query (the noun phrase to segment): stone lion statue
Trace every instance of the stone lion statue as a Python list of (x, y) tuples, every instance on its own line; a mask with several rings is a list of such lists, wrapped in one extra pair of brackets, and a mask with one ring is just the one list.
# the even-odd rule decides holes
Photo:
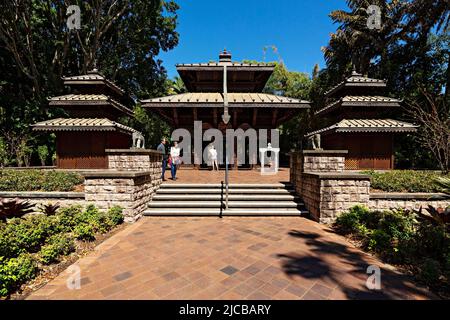
[(145, 139), (141, 132), (133, 132), (132, 136), (133, 144), (133, 148), (141, 149), (145, 149)]
[(321, 135), (319, 134), (315, 134), (309, 137), (309, 143), (310, 143), (313, 150), (317, 150), (322, 149), (321, 146)]

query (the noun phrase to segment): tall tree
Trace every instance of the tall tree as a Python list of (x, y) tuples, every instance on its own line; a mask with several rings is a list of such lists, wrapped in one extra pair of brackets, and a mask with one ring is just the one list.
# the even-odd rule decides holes
[[(176, 26), (178, 5), (171, 0), (11, 0), (0, 2), (0, 67), (2, 71), (0, 75), (0, 108), (2, 115), (0, 122), (1, 132), (9, 148), (14, 149), (24, 143), (14, 142), (30, 139), (29, 124), (58, 114), (58, 110), (48, 110), (47, 97), (60, 94), (63, 89), (61, 78), (64, 75), (74, 75), (83, 73), (95, 66), (106, 76), (120, 85), (129, 93), (138, 98), (150, 97), (166, 93), (166, 71), (162, 65), (162, 61), (157, 58), (160, 52), (170, 50), (178, 44), (178, 34), (175, 30)], [(67, 24), (67, 10), (69, 5), (78, 5), (81, 10), (81, 29), (69, 30)]]
[[(321, 106), (325, 103), (319, 94), (323, 92), (321, 86), (328, 87), (342, 80), (354, 65), (360, 71), (382, 79), (387, 79), (388, 87), (388, 94), (409, 101), (410, 106), (422, 106), (424, 110), (431, 108), (429, 101), (443, 101), (443, 109), (450, 110), (449, 93), (450, 79), (449, 62), (450, 62), (448, 29), (449, 25), (449, 6), (446, 1), (434, 0), (403, 0), (381, 1), (347, 0), (349, 11), (339, 10), (333, 11), (330, 15), (333, 21), (339, 25), (336, 33), (332, 34), (329, 43), (323, 50), (327, 64), (326, 68), (313, 83), (312, 100)], [(397, 159), (405, 159), (408, 166), (432, 166), (426, 159), (431, 159), (434, 151), (423, 149), (420, 136), (401, 137), (402, 142), (397, 145)], [(369, 5), (377, 5), (381, 10), (381, 24), (379, 29), (368, 29), (367, 22), (370, 12), (365, 11)], [(448, 133), (448, 122), (443, 121), (442, 130)], [(411, 118), (412, 114), (406, 111), (400, 117)], [(420, 123), (422, 119), (417, 118), (411, 120)], [(438, 162), (434, 156), (434, 165)], [(416, 117), (421, 112), (415, 112)]]

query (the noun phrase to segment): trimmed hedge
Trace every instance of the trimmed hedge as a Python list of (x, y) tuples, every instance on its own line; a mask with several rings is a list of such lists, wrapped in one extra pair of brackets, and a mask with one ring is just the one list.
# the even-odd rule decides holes
[(58, 262), (61, 257), (68, 255), (76, 249), (75, 239), (82, 241), (90, 241), (95, 240), (97, 234), (105, 234), (123, 222), (122, 209), (116, 206), (105, 212), (100, 212), (93, 204), (84, 208), (80, 206), (74, 206), (58, 210), (57, 214), (53, 216), (39, 215), (33, 215), (23, 218), (13, 218), (4, 223), (0, 223), (0, 297), (4, 297), (15, 291), (24, 283), (34, 278), (42, 266)]
[(0, 191), (47, 191), (45, 192), (59, 191), (64, 192), (73, 191), (76, 186), (82, 184), (84, 180), (82, 176), (76, 173), (50, 170), (18, 170), (4, 169), (0, 171)]
[[(438, 193), (443, 191), (443, 189), (436, 181), (437, 177), (442, 177), (443, 175), (437, 172), (429, 171), (401, 170), (394, 170), (386, 172), (378, 172), (370, 170), (372, 171), (364, 171), (361, 173), (367, 174), (371, 176), (371, 188), (381, 190), (387, 192), (400, 192), (417, 193), (421, 192), (428, 193)], [(450, 174), (445, 176), (450, 178)]]
[(447, 296), (450, 294), (450, 235), (447, 230), (448, 225), (434, 223), (420, 219), (416, 213), (400, 209), (389, 211), (371, 211), (363, 206), (355, 206), (338, 217), (334, 225), (338, 233), (349, 235), (360, 241), (362, 248), (375, 253), (388, 262), (406, 266), (416, 274), (426, 284)]

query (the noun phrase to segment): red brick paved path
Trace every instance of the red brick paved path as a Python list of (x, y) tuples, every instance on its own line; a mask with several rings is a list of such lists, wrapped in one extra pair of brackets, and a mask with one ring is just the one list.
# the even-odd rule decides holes
[[(31, 299), (371, 299), (422, 299), (432, 296), (425, 290), (419, 289), (403, 275), (350, 245), (344, 238), (334, 234), (324, 226), (303, 218), (178, 218), (159, 218), (147, 217), (128, 227), (99, 246), (93, 253), (77, 262), (81, 269), (81, 290), (67, 290), (65, 272), (29, 297)], [(373, 264), (381, 265), (382, 271), (382, 291), (371, 292), (365, 288), (367, 266)]]
[[(237, 184), (241, 183), (248, 184), (270, 184), (284, 182), (289, 182), (289, 168), (280, 168), (279, 172), (275, 175), (268, 175), (262, 176), (259, 170), (229, 170), (229, 180), (231, 184)], [(199, 183), (216, 184), (224, 181), (225, 171), (222, 170), (218, 172), (216, 171), (205, 170), (185, 169), (187, 170), (180, 169), (177, 174), (177, 179), (175, 182), (171, 180), (171, 174), (167, 170), (165, 176), (169, 184), (175, 183), (180, 184), (195, 184)]]

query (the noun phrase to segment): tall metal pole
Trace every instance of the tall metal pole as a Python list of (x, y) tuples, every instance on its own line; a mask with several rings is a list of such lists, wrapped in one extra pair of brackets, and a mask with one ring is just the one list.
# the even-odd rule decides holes
[[(227, 125), (230, 120), (230, 116), (228, 110), (228, 106), (227, 81), (227, 67), (225, 64), (224, 66), (223, 82), (224, 104), (224, 113), (222, 117), (224, 123)], [(228, 144), (226, 140), (225, 147), (225, 166), (226, 164), (225, 173), (225, 178), (226, 196), (225, 200), (226, 206), (226, 210), (228, 210), (229, 206), (228, 207), (229, 193), (229, 186), (228, 165)]]

